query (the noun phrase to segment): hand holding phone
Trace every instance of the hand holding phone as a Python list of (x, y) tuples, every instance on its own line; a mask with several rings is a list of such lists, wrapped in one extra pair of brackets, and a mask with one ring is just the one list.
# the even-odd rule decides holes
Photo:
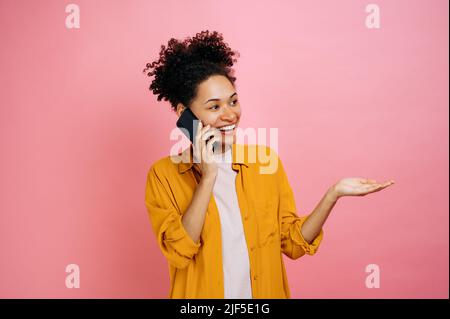
[(217, 166), (214, 161), (213, 157), (214, 149), (214, 143), (220, 141), (220, 132), (215, 128), (211, 128), (210, 124), (204, 127), (203, 124), (188, 107), (182, 113), (177, 121), (177, 125), (193, 144), (194, 156), (200, 163), (199, 164), (203, 176), (217, 176)]
[[(194, 138), (196, 135), (199, 120), (191, 110), (190, 108), (186, 108), (181, 114), (179, 118), (176, 123), (178, 128), (190, 139), (191, 143), (194, 143)], [(214, 150), (214, 145), (213, 147), (213, 152)]]

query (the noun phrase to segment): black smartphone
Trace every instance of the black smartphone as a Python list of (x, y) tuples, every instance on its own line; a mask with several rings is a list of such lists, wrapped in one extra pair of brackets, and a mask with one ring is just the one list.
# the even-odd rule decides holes
[[(177, 127), (190, 139), (191, 143), (193, 143), (193, 140), (197, 132), (198, 124), (199, 124), (199, 120), (195, 115), (190, 109), (191, 108), (185, 108), (183, 112), (181, 114), (176, 123)], [(209, 141), (212, 137), (212, 136), (207, 140)], [(213, 153), (214, 151), (214, 144), (213, 146)]]

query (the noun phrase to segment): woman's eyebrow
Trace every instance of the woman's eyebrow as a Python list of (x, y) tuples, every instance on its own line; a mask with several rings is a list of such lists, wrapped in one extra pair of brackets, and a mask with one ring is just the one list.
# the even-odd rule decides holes
[[(211, 101), (220, 101), (220, 99), (216, 98), (211, 99), (207, 100), (204, 104), (205, 104)], [(238, 93), (234, 92), (229, 98), (231, 98)]]

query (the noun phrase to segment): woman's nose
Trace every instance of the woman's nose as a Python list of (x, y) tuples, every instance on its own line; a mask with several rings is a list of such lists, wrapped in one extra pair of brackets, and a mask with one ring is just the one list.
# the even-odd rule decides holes
[(233, 121), (235, 120), (237, 116), (233, 111), (228, 108), (226, 108), (226, 109), (222, 115), (222, 119), (225, 120), (229, 121)]

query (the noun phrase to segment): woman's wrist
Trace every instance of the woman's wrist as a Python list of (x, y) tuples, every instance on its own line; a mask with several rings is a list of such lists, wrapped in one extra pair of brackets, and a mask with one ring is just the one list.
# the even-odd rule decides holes
[(202, 176), (200, 182), (201, 183), (209, 185), (210, 184), (214, 184), (217, 174), (210, 174), (206, 175), (206, 174)]
[(329, 188), (326, 195), (331, 201), (335, 202), (339, 199), (340, 195), (339, 195), (337, 190), (335, 189), (334, 184), (333, 186)]

